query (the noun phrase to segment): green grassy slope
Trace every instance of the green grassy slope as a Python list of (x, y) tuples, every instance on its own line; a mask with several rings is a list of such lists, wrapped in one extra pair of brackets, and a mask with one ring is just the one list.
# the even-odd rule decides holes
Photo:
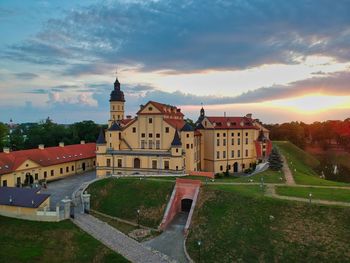
[(346, 208), (330, 207), (280, 200), (264, 197), (258, 194), (259, 189), (254, 187), (249, 190), (244, 190), (229, 186), (224, 189), (209, 187), (202, 188), (187, 241), (187, 248), (192, 258), (198, 263), (199, 257), (198, 240), (202, 241), (200, 252), (201, 262), (261, 262), (310, 262), (350, 262), (350, 244), (348, 240), (350, 233), (350, 209)]
[(94, 262), (128, 262), (128, 261), (105, 246), (75, 226), (72, 222), (68, 220), (57, 223), (41, 222), (36, 222), (3, 217), (0, 216), (0, 262), (4, 263), (27, 262)]
[(350, 184), (338, 182), (321, 179), (315, 170), (319, 164), (319, 162), (316, 158), (289, 142), (283, 141), (275, 141), (274, 144), (281, 152), (286, 158), (289, 166), (293, 174), (295, 180), (297, 184), (314, 185), (345, 186)]
[(122, 179), (110, 178), (108, 179), (98, 181), (89, 186), (88, 191), (91, 195), (91, 207), (93, 209), (106, 214), (135, 222), (137, 222), (137, 210), (140, 209), (140, 224), (156, 228), (159, 224), (164, 214), (164, 212), (174, 186), (174, 182), (170, 181), (158, 181), (143, 179)]

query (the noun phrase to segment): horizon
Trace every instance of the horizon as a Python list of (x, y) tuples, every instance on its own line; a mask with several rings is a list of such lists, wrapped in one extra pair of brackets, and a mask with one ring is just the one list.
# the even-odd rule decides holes
[(245, 116), (248, 112), (265, 124), (272, 124), (299, 121), (309, 124), (317, 121), (344, 120), (350, 117), (350, 17), (348, 13), (350, 2), (343, 0), (335, 2), (325, 0), (307, 2), (300, 0), (287, 3), (283, 1), (254, 1), (248, 2), (204, 1), (151, 1), (121, 0), (100, 2), (95, 0), (81, 1), (48, 1), (25, 2), (17, 0), (4, 0), (0, 5), (1, 22), (0, 27), (3, 37), (0, 41), (0, 88), (2, 92), (0, 99), (0, 121), (8, 123), (11, 118), (15, 123), (37, 122), (50, 116), (56, 123), (69, 124), (84, 120), (92, 120), (97, 123), (107, 123), (109, 108), (109, 97), (117, 71), (126, 100), (126, 115), (135, 115), (140, 105), (152, 100), (174, 105), (181, 108), (186, 117), (196, 121), (202, 102), (207, 115), (223, 116), (224, 112), (232, 116)]

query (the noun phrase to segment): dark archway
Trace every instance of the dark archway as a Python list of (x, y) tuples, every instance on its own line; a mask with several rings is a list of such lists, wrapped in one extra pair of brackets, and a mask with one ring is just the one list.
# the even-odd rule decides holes
[(86, 165), (84, 161), (82, 164), (82, 170), (85, 171), (86, 167)]
[(181, 211), (184, 212), (190, 212), (192, 204), (192, 201), (194, 200), (188, 199), (182, 199), (181, 202)]
[(26, 173), (25, 178), (24, 185), (32, 185), (34, 183), (34, 179), (32, 175), (30, 173)]
[(238, 172), (238, 164), (236, 161), (233, 166), (233, 169), (235, 173)]
[(134, 168), (140, 168), (141, 166), (141, 162), (139, 158), (135, 158), (134, 161)]

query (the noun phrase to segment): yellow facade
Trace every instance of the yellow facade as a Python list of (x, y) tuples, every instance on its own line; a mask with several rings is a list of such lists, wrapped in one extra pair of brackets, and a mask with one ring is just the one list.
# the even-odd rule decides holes
[[(147, 174), (170, 173), (188, 173), (192, 171), (208, 171), (216, 173), (227, 172), (242, 172), (257, 163), (259, 157), (256, 151), (256, 143), (259, 136), (259, 132), (263, 127), (249, 116), (240, 118), (230, 117), (226, 120), (236, 123), (227, 123), (225, 128), (212, 117), (206, 117), (203, 108), (195, 129), (188, 126), (183, 119), (183, 115), (177, 107), (151, 101), (146, 104), (142, 105), (135, 118), (120, 119), (111, 117), (107, 130), (101, 133), (97, 142), (96, 156), (97, 160), (97, 176), (104, 176), (114, 174)], [(112, 92), (110, 102), (111, 116), (116, 116), (115, 108), (119, 105), (123, 112), (118, 112), (118, 116), (124, 116), (124, 94), (120, 89), (120, 82), (116, 80), (115, 88)], [(268, 130), (264, 129), (264, 133), (268, 134)], [(176, 132), (179, 138), (175, 138)], [(221, 117), (220, 122), (223, 122)]]

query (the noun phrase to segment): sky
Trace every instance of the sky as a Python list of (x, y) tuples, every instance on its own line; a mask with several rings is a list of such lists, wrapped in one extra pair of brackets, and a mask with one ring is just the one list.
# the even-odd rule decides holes
[(126, 114), (134, 116), (140, 105), (152, 100), (179, 106), (187, 117), (197, 120), (202, 103), (207, 115), (218, 116), (228, 115), (241, 116), (251, 113), (265, 123), (280, 123), (292, 121), (310, 122), (350, 118), (350, 0), (249, 0), (108, 0), (104, 1), (88, 0), (81, 1), (75, 0), (0, 0), (0, 122), (36, 122), (49, 117), (59, 123), (69, 123), (91, 119), (98, 123), (106, 123), (109, 116), (109, 97), (117, 74), (126, 98)]

